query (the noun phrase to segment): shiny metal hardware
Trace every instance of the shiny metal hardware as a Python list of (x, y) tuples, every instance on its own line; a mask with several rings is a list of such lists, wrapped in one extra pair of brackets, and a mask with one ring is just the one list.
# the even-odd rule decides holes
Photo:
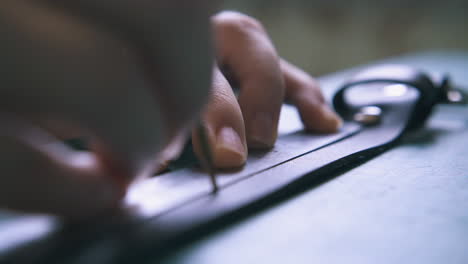
[(457, 89), (450, 80), (448, 76), (443, 76), (441, 81), (440, 82), (439, 86), (441, 91), (440, 99), (441, 103), (450, 104), (463, 104), (467, 103), (467, 96), (463, 93), (461, 89)]
[(379, 123), (381, 119), (382, 112), (381, 108), (380, 108), (376, 106), (367, 106), (360, 108), (358, 112), (354, 114), (353, 119), (357, 122), (361, 124), (366, 126), (370, 126), (375, 125)]

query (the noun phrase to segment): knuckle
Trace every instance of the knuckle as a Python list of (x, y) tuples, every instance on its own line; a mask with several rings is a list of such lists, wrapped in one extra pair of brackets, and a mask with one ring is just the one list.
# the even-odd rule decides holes
[(259, 21), (254, 18), (244, 14), (234, 11), (222, 11), (213, 17), (212, 21), (214, 22), (215, 28), (231, 32), (236, 32), (245, 33), (254, 31), (255, 32), (265, 32), (263, 25)]
[(222, 107), (230, 107), (230, 105), (233, 100), (233, 99), (228, 92), (224, 91), (215, 91), (211, 96), (210, 100), (212, 104), (218, 105)]

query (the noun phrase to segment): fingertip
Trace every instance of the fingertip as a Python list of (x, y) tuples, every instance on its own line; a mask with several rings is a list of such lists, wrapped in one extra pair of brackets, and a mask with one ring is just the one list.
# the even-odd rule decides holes
[(323, 94), (321, 93), (319, 83), (314, 78), (304, 71), (284, 60), (281, 60), (281, 67), (284, 75), (286, 86), (286, 96), (293, 104), (297, 106), (306, 129), (309, 131), (319, 133), (335, 133), (340, 129), (343, 123), (342, 119), (326, 104)]
[(324, 104), (317, 107), (309, 107), (308, 110), (301, 109), (301, 117), (304, 123), (307, 130), (312, 132), (321, 133), (336, 133), (342, 127), (343, 123), (342, 119), (333, 111), (326, 105)]
[(343, 123), (342, 119), (332, 110), (326, 105), (323, 105), (321, 108), (323, 121), (322, 124), (321, 128), (324, 133), (332, 133), (336, 132), (342, 127)]
[(244, 165), (246, 161), (247, 155), (247, 150), (245, 144), (245, 138), (243, 141), (238, 133), (233, 128), (229, 127), (224, 127), (219, 130), (217, 136), (214, 151), (214, 160), (216, 168), (231, 168), (240, 167)]
[[(225, 124), (225, 125), (218, 129), (211, 127), (213, 123), (208, 123), (206, 131), (207, 132), (208, 140), (213, 156), (213, 166), (219, 169), (229, 169), (242, 167), (245, 163), (247, 158), (247, 146), (244, 132), (237, 130), (231, 126)], [(195, 153), (199, 160), (204, 160), (205, 158), (202, 150), (201, 149), (201, 143), (198, 136), (198, 134), (195, 130), (192, 135), (192, 141)]]

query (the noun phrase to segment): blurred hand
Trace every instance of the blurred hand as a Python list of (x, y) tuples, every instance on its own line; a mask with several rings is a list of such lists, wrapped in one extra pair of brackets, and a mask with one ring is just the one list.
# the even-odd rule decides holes
[[(0, 3), (0, 31), (4, 40), (0, 43), (0, 65), (3, 74), (0, 80), (0, 174), (0, 208), (51, 213), (73, 218), (88, 217), (116, 207), (130, 182), (139, 175), (149, 175), (159, 166), (158, 162), (175, 157), (207, 98), (212, 77), (210, 104), (204, 110), (203, 121), (208, 129), (210, 141), (214, 147), (216, 167), (239, 167), (246, 161), (247, 145), (252, 148), (271, 148), (276, 140), (279, 113), (282, 102), (286, 99), (297, 105), (307, 129), (320, 132), (334, 132), (341, 122), (325, 105), (317, 84), (309, 75), (279, 58), (262, 26), (252, 18), (233, 12), (224, 12), (212, 17), (211, 24), (214, 31), (216, 50), (212, 52), (210, 34), (210, 1), (174, 1), (80, 0), (47, 1), (5, 0)], [(90, 152), (74, 151), (63, 144), (62, 139), (87, 138)], [(228, 81), (239, 83), (241, 92), (237, 101)], [(213, 53), (216, 53), (221, 70), (217, 67), (212, 71)], [(198, 137), (192, 137), (196, 152), (200, 156)]]
[[(290, 64), (278, 56), (272, 43), (262, 25), (255, 19), (236, 12), (222, 12), (212, 17), (212, 25), (214, 32), (218, 68), (214, 70), (210, 102), (204, 114), (204, 121), (214, 153), (214, 162), (217, 168), (229, 168), (242, 166), (246, 160), (248, 148), (261, 149), (272, 148), (277, 138), (278, 123), (281, 106), (286, 99), (297, 107), (303, 122), (307, 130), (322, 133), (331, 133), (337, 131), (341, 125), (341, 120), (325, 103), (317, 82), (305, 72)], [(202, 153), (195, 129), (192, 139), (196, 154), (202, 159)], [(233, 92), (230, 83), (239, 84), (240, 92), (237, 99)]]
[[(213, 60), (209, 24), (210, 9), (207, 1), (195, 1), (173, 0), (169, 1), (115, 0), (73, 0), (53, 1), (3, 0), (0, 4), (0, 30), (2, 38), (0, 45), (0, 66), (2, 75), (0, 81), (0, 208), (51, 213), (73, 218), (86, 217), (116, 206), (131, 181), (138, 175), (152, 173), (162, 156), (170, 156), (179, 149), (178, 143), (189, 131), (192, 121), (198, 114), (208, 95)], [(76, 137), (85, 138), (90, 141), (90, 152), (78, 152), (66, 147), (60, 139)]]

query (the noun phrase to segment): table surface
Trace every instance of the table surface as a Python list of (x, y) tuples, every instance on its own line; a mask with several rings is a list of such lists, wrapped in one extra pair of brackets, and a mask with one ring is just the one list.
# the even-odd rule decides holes
[[(468, 263), (468, 108), (464, 106), (439, 106), (425, 128), (406, 137), (401, 144), (364, 164), (325, 183), (233, 225), (189, 245), (165, 259), (162, 263), (394, 263)], [(416, 66), (431, 72), (448, 72), (456, 84), (468, 88), (468, 53), (448, 52), (432, 52), (396, 58), (385, 62), (403, 63)], [(354, 71), (348, 71), (320, 79), (327, 94)]]
[[(243, 220), (205, 236), (161, 259), (152, 261), (159, 263), (351, 263), (468, 263), (468, 106), (438, 106), (425, 128), (407, 135), (399, 145), (371, 160), (318, 186), (312, 188)], [(431, 72), (448, 72), (458, 86), (468, 88), (468, 52), (430, 52), (396, 58), (384, 61), (416, 66)], [(352, 74), (356, 69), (320, 78), (328, 98), (335, 88)], [(7, 247), (2, 244), (2, 235), (17, 235), (8, 233), (5, 227), (10, 221), (4, 220), (0, 228), (0, 249)]]

